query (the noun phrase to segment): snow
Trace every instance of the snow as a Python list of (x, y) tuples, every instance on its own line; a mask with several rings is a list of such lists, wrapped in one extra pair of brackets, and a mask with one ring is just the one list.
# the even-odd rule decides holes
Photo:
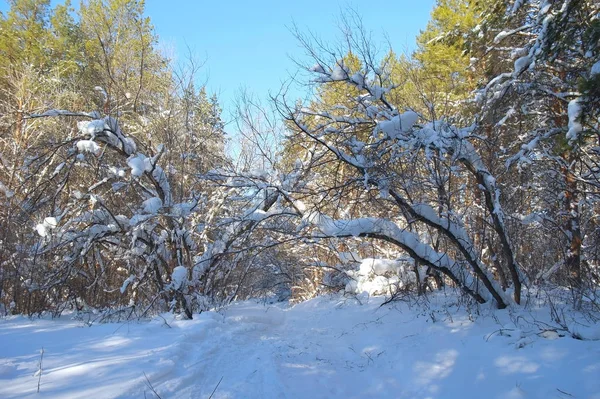
[(253, 221), (258, 222), (259, 222), (267, 218), (275, 212), (269, 211), (264, 211), (261, 209), (256, 209), (254, 210), (244, 217), (244, 219)]
[(124, 169), (115, 167), (110, 165), (109, 170), (114, 176), (121, 177), (125, 177), (125, 173), (126, 174)]
[(151, 170), (151, 160), (142, 154), (138, 153), (128, 158), (127, 163), (130, 167), (132, 169), (131, 172), (133, 176), (139, 177), (146, 171)]
[(406, 133), (410, 131), (418, 120), (419, 115), (413, 111), (408, 111), (400, 115), (396, 115), (389, 120), (385, 120), (377, 124), (377, 129), (385, 134), (388, 138), (396, 138), (400, 137), (400, 133)]
[(88, 152), (93, 154), (97, 154), (100, 152), (100, 148), (96, 142), (92, 140), (79, 140), (76, 145), (79, 152), (81, 153)]
[(158, 212), (163, 206), (162, 200), (157, 197), (153, 197), (143, 201), (142, 205), (144, 212), (151, 214), (154, 214)]
[(58, 220), (54, 217), (46, 217), (42, 223), (38, 224), (37, 224), (35, 228), (38, 234), (42, 237), (44, 237), (48, 236), (51, 232), (51, 230), (56, 228), (58, 224)]
[(171, 280), (171, 284), (174, 290), (175, 289), (179, 289), (184, 283), (187, 279), (187, 268), (183, 266), (179, 266), (175, 267), (172, 273)]
[(516, 112), (515, 109), (511, 107), (506, 113), (504, 117), (499, 120), (496, 124), (496, 127), (503, 126), (509, 118), (510, 118), (517, 113)]
[(182, 217), (186, 217), (190, 215), (193, 211), (197, 204), (196, 202), (191, 202), (189, 203), (178, 203), (173, 205), (171, 211), (173, 215)]
[[(597, 398), (600, 391), (600, 341), (578, 340), (551, 322), (549, 308), (535, 308), (517, 312), (480, 310), (480, 317), (456, 307), (457, 297), (438, 294), (421, 303), (398, 302), (382, 306), (383, 298), (361, 295), (355, 299), (336, 296), (319, 298), (290, 307), (284, 304), (237, 303), (219, 311), (204, 312), (189, 321), (178, 320), (167, 314), (147, 322), (95, 324), (91, 326), (67, 317), (58, 320), (36, 319), (14, 316), (0, 320), (0, 337), (11, 345), (0, 345), (0, 398), (154, 398), (150, 385), (163, 398), (208, 398), (214, 390), (213, 398), (464, 398), (557, 398), (562, 397)], [(36, 394), (40, 354), (44, 347), (40, 392)]]
[(403, 261), (380, 259), (367, 258), (362, 260), (358, 271), (346, 271), (347, 275), (352, 279), (346, 286), (345, 290), (349, 293), (361, 294), (365, 292), (370, 295), (383, 295), (395, 293), (399, 289), (410, 283), (416, 282), (416, 276), (412, 270), (410, 264)]
[(105, 128), (105, 124), (104, 120), (94, 120), (90, 121), (80, 121), (77, 125), (79, 130), (84, 134), (90, 135), (93, 138), (96, 133), (102, 132)]
[(419, 118), (419, 116), (416, 112), (412, 111), (408, 111), (400, 115), (402, 129), (404, 133), (410, 131)]
[(65, 115), (70, 116), (68, 115), (82, 116), (78, 114), (67, 110), (65, 110), (52, 109), (40, 114), (33, 114), (30, 116), (35, 117), (53, 117)]
[(116, 148), (120, 149), (127, 154), (131, 156), (136, 152), (136, 145), (134, 141), (131, 137), (126, 137), (122, 132), (117, 121), (114, 117), (106, 116), (103, 121), (98, 121), (98, 125), (101, 122), (104, 124), (104, 133), (107, 135), (101, 139)]
[(545, 0), (540, 6), (540, 12), (539, 10), (540, 15), (545, 15), (550, 9), (552, 5), (548, 0)]
[(350, 80), (356, 84), (361, 90), (365, 82), (364, 77), (361, 73), (357, 72), (350, 77)]
[(521, 6), (522, 6), (523, 2), (523, 0), (515, 0), (515, 1), (511, 9), (510, 13), (512, 14), (516, 13)]
[(392, 138), (396, 138), (401, 131), (400, 120), (398, 116), (391, 118), (393, 119), (383, 121), (378, 123), (377, 129), (382, 132), (388, 137)]
[[(446, 269), (455, 276), (461, 276), (461, 283), (468, 289), (487, 299), (491, 299), (489, 292), (483, 291), (472, 276), (466, 273), (462, 263), (453, 259), (446, 253), (437, 252), (429, 245), (423, 242), (417, 234), (402, 229), (391, 220), (376, 218), (361, 218), (349, 220), (335, 220), (321, 213), (314, 212), (304, 216), (305, 221), (315, 225), (325, 237), (339, 237), (378, 236), (382, 237), (407, 251), (412, 252), (414, 256), (424, 263), (442, 269)], [(426, 204), (419, 207), (413, 207), (415, 212), (437, 224), (442, 221), (429, 212)], [(459, 226), (455, 224), (447, 229), (456, 239), (460, 240), (466, 237)], [(505, 304), (511, 303), (510, 298), (496, 284), (494, 280), (490, 278), (491, 282), (495, 287)], [(479, 266), (483, 273), (487, 273), (483, 267)]]
[(514, 64), (514, 74), (515, 78), (517, 76), (529, 68), (532, 62), (532, 58), (528, 55), (527, 55), (517, 59)]
[(384, 94), (388, 92), (390, 90), (389, 89), (374, 85), (375, 86), (370, 86), (369, 89), (372, 94), (373, 99), (376, 100), (381, 100)]
[(319, 64), (314, 64), (310, 69), (310, 71), (318, 73), (325, 73), (325, 71), (323, 67)]
[(501, 31), (501, 32), (497, 34), (493, 40), (493, 43), (496, 44), (498, 43), (511, 34), (510, 32), (506, 31)]
[(348, 74), (344, 67), (337, 62), (332, 71), (331, 76), (330, 76), (332, 80), (337, 81), (345, 80), (348, 76)]
[(127, 288), (131, 283), (135, 281), (135, 275), (130, 275), (123, 283), (120, 289), (121, 294), (125, 293), (127, 289)]
[(581, 106), (577, 98), (569, 102), (568, 107), (568, 127), (569, 129), (565, 137), (570, 141), (568, 142), (577, 141), (579, 133), (583, 130), (583, 128), (579, 120), (581, 116), (582, 110)]
[(592, 76), (600, 74), (600, 61), (598, 61), (592, 66), (591, 70), (591, 74)]

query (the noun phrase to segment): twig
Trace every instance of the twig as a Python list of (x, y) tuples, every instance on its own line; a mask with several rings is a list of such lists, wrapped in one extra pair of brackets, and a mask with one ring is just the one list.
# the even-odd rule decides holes
[(145, 372), (142, 373), (144, 374), (147, 384), (147, 385), (154, 394), (158, 399), (162, 399), (160, 395), (157, 393), (152, 384), (147, 376)]
[(223, 375), (215, 387), (208, 399), (212, 399), (213, 396), (220, 384), (223, 379)]
[(557, 390), (558, 391), (563, 394), (567, 395), (571, 397), (573, 397), (573, 395), (567, 392), (563, 391), (560, 389), (556, 388)]
[(41, 392), (40, 391), (41, 380), (43, 369), (43, 361), (44, 349), (42, 346), (40, 357), (39, 367), (38, 372), (38, 376), (37, 393)]
[(158, 314), (158, 318), (159, 317), (163, 320), (164, 324), (165, 325), (169, 328), (172, 328), (168, 323), (167, 321), (162, 315)]

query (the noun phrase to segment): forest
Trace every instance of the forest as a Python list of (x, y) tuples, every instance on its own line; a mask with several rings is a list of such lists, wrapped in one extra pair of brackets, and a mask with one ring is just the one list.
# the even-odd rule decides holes
[(350, 10), (343, 17), (345, 42), (327, 44), (302, 31), (293, 32), (312, 62), (298, 68), (314, 95), (307, 102), (288, 97), (285, 86), (264, 105), (245, 95), (239, 97), (236, 120), (240, 150), (234, 159), (225, 150), (227, 140), (218, 99), (196, 83), (199, 66), (193, 60), (175, 65), (157, 49), (157, 37), (143, 2), (131, 0), (84, 1), (75, 11), (68, 2), (51, 7), (49, 1), (11, 0), (9, 12), (2, 16), (0, 50), (0, 314), (34, 314), (100, 309), (109, 317), (142, 317), (166, 310), (191, 315), (234, 300), (270, 296), (301, 302), (324, 292), (371, 293), (395, 298), (454, 287), (473, 303), (491, 302), (498, 308), (525, 304), (529, 295), (567, 294), (574, 307), (598, 311), (600, 245), (599, 190), (600, 7), (596, 1), (498, 1), (444, 0), (437, 3), (412, 55), (399, 55), (391, 48), (379, 49), (357, 13)]
[[(85, 0), (78, 4), (40, 0), (9, 0), (6, 12), (0, 13), (0, 332), (14, 323), (50, 323), (61, 316), (99, 327), (89, 334), (101, 334), (105, 324), (150, 320), (187, 332), (185, 324), (222, 331), (224, 323), (259, 323), (227, 333), (239, 337), (293, 321), (306, 340), (328, 317), (338, 336), (327, 343), (332, 359), (320, 358), (317, 346), (295, 353), (302, 341), (281, 332), (275, 358), (317, 352), (309, 361), (337, 372), (378, 367), (392, 349), (354, 351), (372, 336), (366, 333), (350, 346), (338, 340), (361, 325), (388, 323), (380, 342), (399, 338), (392, 333), (410, 312), (432, 324), (444, 319), (447, 337), (473, 323), (480, 336), (468, 346), (497, 345), (501, 336), (535, 358), (533, 340), (573, 338), (582, 363), (572, 366), (576, 396), (558, 387), (538, 392), (522, 380), (498, 397), (598, 397), (600, 386), (592, 376), (597, 369), (600, 310), (600, 3), (596, 0), (437, 0), (412, 53), (400, 52), (391, 41), (384, 46), (351, 6), (340, 13), (342, 40), (330, 42), (294, 26), (289, 30), (299, 44), (297, 72), (266, 100), (240, 91), (232, 121), (225, 121), (220, 100), (199, 77), (204, 64), (191, 57), (177, 62), (159, 46), (159, 38), (141, 0)], [(446, 337), (431, 347), (432, 364), (415, 354), (412, 383), (425, 391), (369, 390), (366, 383), (347, 391), (307, 391), (298, 374), (282, 386), (295, 386), (291, 396), (276, 396), (277, 390), (255, 391), (219, 371), (218, 365), (252, 377), (259, 368), (269, 382), (270, 363), (241, 370), (217, 362), (200, 395), (184, 379), (179, 386), (160, 373), (128, 377), (155, 398), (165, 391), (179, 397), (321, 397), (459, 397), (438, 392), (434, 382), (445, 379), (459, 352), (443, 347)], [(0, 379), (17, 379), (17, 360), (6, 347), (0, 358)], [(43, 344), (36, 375), (37, 393), (57, 388), (43, 379)], [(538, 371), (520, 356), (503, 375)], [(140, 397), (142, 390), (124, 391), (118, 387), (91, 397)], [(406, 310), (363, 323), (348, 321), (374, 317), (382, 308)], [(5, 386), (0, 397), (23, 397), (25, 391)], [(299, 82), (309, 95), (299, 100), (289, 86)], [(542, 375), (549, 383), (567, 375), (555, 370)], [(269, 314), (252, 307), (255, 302), (274, 304)], [(414, 327), (404, 338), (432, 331)], [(444, 392), (461, 392), (459, 385), (445, 384)], [(77, 397), (73, 392), (58, 390), (51, 395)], [(163, 336), (186, 341), (170, 329)], [(505, 367), (501, 356), (490, 367)], [(394, 368), (381, 366), (378, 377)], [(187, 348), (164, 357), (183, 356)], [(341, 306), (350, 319), (334, 312)], [(215, 333), (210, 339), (227, 339)]]

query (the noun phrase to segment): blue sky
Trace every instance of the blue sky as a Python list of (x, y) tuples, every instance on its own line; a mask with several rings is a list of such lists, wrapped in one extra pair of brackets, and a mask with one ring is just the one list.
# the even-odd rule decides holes
[(383, 45), (387, 37), (397, 53), (414, 50), (415, 37), (426, 25), (435, 0), (372, 0), (356, 3), (344, 1), (318, 0), (291, 1), (287, 0), (219, 1), (146, 0), (146, 10), (154, 25), (162, 45), (174, 50), (182, 60), (189, 46), (199, 59), (206, 61), (200, 79), (206, 79), (209, 91), (217, 93), (224, 108), (224, 115), (227, 119), (235, 97), (241, 88), (245, 88), (260, 98), (267, 98), (269, 91), (277, 92), (283, 82), (298, 69), (290, 57), (302, 58), (303, 52), (289, 28), (294, 24), (303, 32), (311, 31), (326, 41), (334, 42), (340, 38), (339, 22), (342, 11), (351, 8), (361, 16), (365, 27), (373, 33), (373, 37)]

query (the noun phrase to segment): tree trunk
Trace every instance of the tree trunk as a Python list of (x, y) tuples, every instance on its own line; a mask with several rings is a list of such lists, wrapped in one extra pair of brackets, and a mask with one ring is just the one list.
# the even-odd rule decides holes
[[(565, 192), (564, 209), (567, 215), (567, 220), (565, 229), (569, 237), (569, 241), (567, 249), (567, 255), (565, 261), (565, 265), (568, 275), (568, 282), (576, 298), (575, 302), (577, 307), (580, 302), (582, 281), (581, 270), (582, 239), (580, 225), (579, 196), (576, 178), (569, 167), (565, 166), (561, 169), (565, 183)], [(562, 154), (566, 165), (573, 165), (573, 157), (568, 151)]]

